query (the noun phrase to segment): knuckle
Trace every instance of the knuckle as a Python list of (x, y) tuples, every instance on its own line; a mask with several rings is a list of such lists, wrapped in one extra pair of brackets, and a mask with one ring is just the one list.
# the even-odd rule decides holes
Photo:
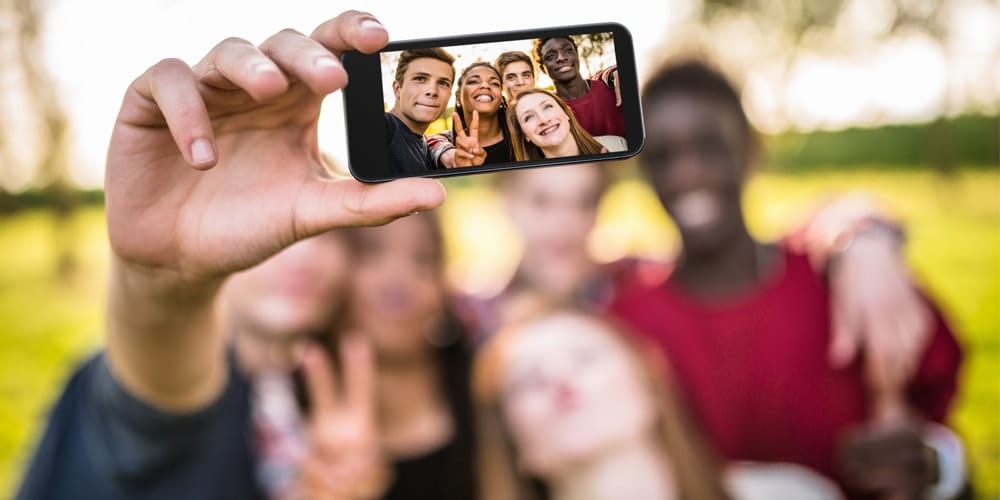
[(164, 58), (151, 67), (151, 72), (154, 77), (160, 76), (165, 73), (178, 71), (189, 70), (190, 68), (185, 62), (177, 58)]
[(233, 46), (253, 46), (250, 42), (245, 39), (238, 37), (232, 36), (234, 37), (228, 37), (222, 40), (216, 47), (221, 48)]

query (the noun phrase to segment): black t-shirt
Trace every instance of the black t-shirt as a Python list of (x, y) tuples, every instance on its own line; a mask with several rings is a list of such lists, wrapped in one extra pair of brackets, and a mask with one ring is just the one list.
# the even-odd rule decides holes
[(483, 148), (487, 155), (485, 162), (485, 164), (492, 164), (505, 163), (514, 161), (509, 140), (505, 139), (492, 145)]
[(382, 500), (475, 500), (478, 496), (478, 487), (476, 479), (476, 458), (475, 419), (469, 381), (471, 377), (471, 350), (464, 340), (465, 336), (456, 318), (450, 312), (446, 317), (446, 324), (443, 334), (452, 342), (438, 347), (437, 354), (441, 375), (442, 387), (453, 423), (453, 433), (450, 440), (439, 448), (423, 455), (394, 461), (394, 482)]
[(255, 482), (251, 435), (248, 382), (235, 368), (234, 359), (230, 356), (229, 380), (218, 400), (205, 409), (186, 415), (171, 414), (155, 408), (129, 394), (111, 375), (102, 352), (90, 359), (73, 375), (51, 414), (49, 423), (17, 495), (17, 499), (186, 499), (254, 499), (263, 498)]
[(437, 168), (430, 154), (426, 140), (423, 135), (415, 133), (406, 126), (399, 117), (390, 112), (386, 112), (386, 135), (388, 143), (388, 150), (389, 158), (388, 163), (389, 171), (393, 176), (418, 174)]

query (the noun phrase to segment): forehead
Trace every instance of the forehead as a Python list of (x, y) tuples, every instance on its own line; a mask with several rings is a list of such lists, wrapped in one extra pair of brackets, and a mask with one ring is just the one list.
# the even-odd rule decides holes
[(504, 74), (515, 73), (527, 72), (532, 70), (531, 66), (523, 61), (513, 61), (504, 66), (503, 70)]
[(653, 99), (645, 104), (644, 111), (647, 133), (651, 137), (684, 137), (700, 132), (713, 132), (725, 135), (739, 136), (743, 134), (741, 121), (734, 109), (717, 98), (701, 94), (686, 92), (674, 92)]
[(506, 351), (505, 364), (509, 371), (547, 364), (571, 356), (580, 349), (598, 349), (604, 352), (626, 355), (626, 351), (620, 339), (616, 338), (615, 333), (602, 324), (589, 318), (568, 314), (561, 314), (541, 319), (528, 325), (511, 341)]
[(499, 78), (496, 71), (494, 71), (491, 67), (483, 66), (476, 66), (466, 72), (465, 79), (467, 80), (473, 77), (477, 77), (486, 79), (495, 78), (493, 79)]
[(523, 108), (527, 108), (536, 107), (546, 102), (555, 102), (555, 100), (549, 95), (539, 92), (535, 92), (519, 97), (516, 106), (517, 110), (521, 110)]
[(567, 39), (563, 38), (554, 38), (546, 41), (542, 46), (541, 50), (543, 54), (551, 50), (559, 50), (563, 49), (567, 47), (572, 48), (573, 44)]
[(529, 195), (542, 194), (552, 196), (590, 196), (600, 189), (602, 180), (601, 174), (597, 169), (597, 164), (580, 165), (569, 168), (542, 168), (517, 170), (511, 174), (512, 187), (516, 183), (515, 193)]
[(435, 78), (445, 78), (449, 79), (453, 78), (454, 72), (453, 66), (441, 60), (428, 57), (422, 57), (413, 60), (409, 63), (404, 76), (409, 76), (416, 73), (423, 73), (428, 74)]

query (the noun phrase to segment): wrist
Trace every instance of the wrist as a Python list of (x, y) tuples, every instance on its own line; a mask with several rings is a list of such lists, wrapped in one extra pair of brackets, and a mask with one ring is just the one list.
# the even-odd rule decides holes
[(923, 432), (923, 440), (929, 455), (933, 457), (930, 462), (933, 466), (933, 480), (926, 497), (933, 500), (948, 500), (958, 497), (967, 482), (964, 450), (961, 440), (957, 435), (945, 426), (935, 423), (927, 423)]
[(875, 217), (869, 217), (861, 220), (840, 232), (833, 240), (827, 261), (828, 269), (834, 267), (840, 260), (862, 248), (876, 248), (898, 253), (905, 240), (905, 235), (899, 226)]

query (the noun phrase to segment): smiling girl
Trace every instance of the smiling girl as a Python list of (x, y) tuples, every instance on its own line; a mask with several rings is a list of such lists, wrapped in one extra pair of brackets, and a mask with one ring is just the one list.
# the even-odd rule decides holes
[(459, 76), (453, 116), (452, 130), (428, 137), (432, 156), (440, 166), (447, 168), (511, 162), (513, 158), (510, 134), (507, 128), (506, 102), (503, 96), (503, 89), (499, 72), (487, 62), (476, 62), (467, 67)]
[(523, 91), (511, 105), (512, 113), (508, 118), (513, 138), (513, 147), (515, 159), (519, 161), (558, 157), (601, 154), (609, 150), (582, 128), (572, 112), (564, 102), (550, 91), (535, 88)]

